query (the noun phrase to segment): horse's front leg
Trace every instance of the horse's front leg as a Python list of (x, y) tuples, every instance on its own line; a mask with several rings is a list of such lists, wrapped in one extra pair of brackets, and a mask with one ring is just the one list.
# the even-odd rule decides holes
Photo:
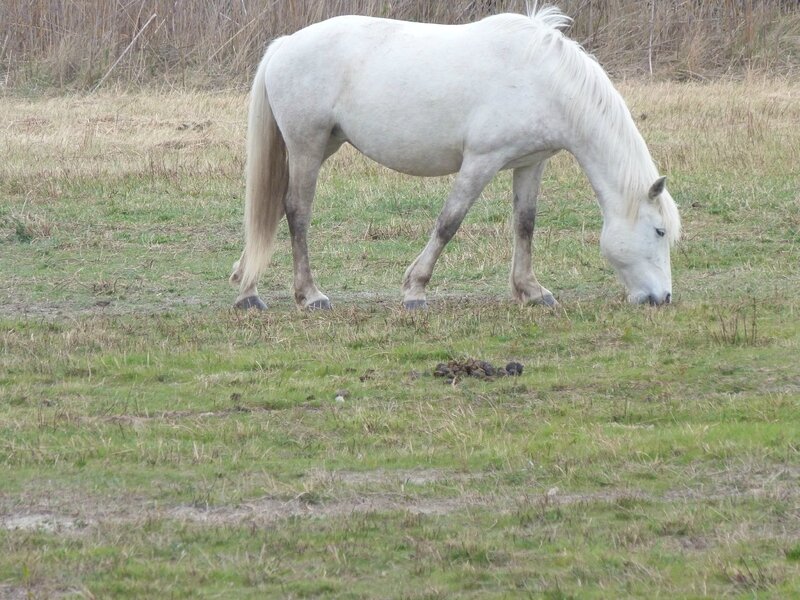
[(558, 304), (552, 293), (540, 285), (532, 269), (532, 238), (536, 221), (537, 200), (542, 174), (546, 160), (534, 165), (515, 169), (513, 173), (513, 187), (514, 245), (510, 280), (511, 284), (512, 296), (521, 303), (542, 304), (553, 307)]
[(499, 168), (494, 160), (483, 157), (465, 158), (461, 169), (456, 177), (454, 185), (439, 215), (426, 247), (408, 268), (405, 274), (402, 287), (404, 296), (403, 304), (406, 309), (418, 309), (427, 307), (425, 288), (431, 277), (435, 264), (446, 245), (456, 232), (469, 209)]

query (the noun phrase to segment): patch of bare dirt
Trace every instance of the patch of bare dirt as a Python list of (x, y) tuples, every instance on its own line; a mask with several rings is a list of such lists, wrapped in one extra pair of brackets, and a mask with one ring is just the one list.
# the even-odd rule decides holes
[(454, 483), (471, 481), (485, 477), (483, 473), (471, 473), (448, 471), (437, 469), (412, 469), (390, 470), (378, 469), (367, 471), (337, 471), (315, 470), (309, 472), (309, 477), (322, 482), (340, 483), (352, 487), (360, 486), (393, 485), (399, 486), (408, 485), (424, 486), (439, 483)]
[(0, 584), (0, 600), (27, 600), (32, 597), (39, 597), (31, 589), (23, 587)]
[(479, 506), (483, 503), (480, 497), (468, 497), (425, 499), (379, 494), (379, 495), (360, 497), (349, 500), (328, 502), (313, 502), (302, 496), (286, 501), (267, 498), (233, 507), (218, 507), (205, 509), (186, 505), (174, 507), (165, 512), (165, 516), (176, 520), (203, 523), (214, 525), (251, 523), (256, 524), (264, 524), (293, 517), (330, 518), (366, 513), (375, 513), (403, 511), (411, 514), (430, 515), (445, 515), (472, 506)]
[[(24, 301), (11, 293), (16, 291), (8, 287), (4, 290), (0, 287), (0, 292), (6, 292), (9, 297), (8, 301), (0, 305), (0, 317), (11, 318), (42, 318), (46, 320), (56, 320), (100, 315), (109, 316), (140, 314), (157, 314), (183, 308), (201, 311), (209, 311), (232, 307), (235, 294), (230, 294), (222, 298), (210, 296), (206, 297), (187, 296), (175, 297), (153, 296), (149, 298), (121, 300), (102, 298), (91, 301)], [(393, 292), (345, 292), (337, 290), (334, 298), (335, 310), (339, 312), (347, 310), (371, 309), (377, 306), (394, 311), (411, 319), (425, 317), (420, 315), (408, 315), (402, 307), (400, 295)], [(433, 311), (463, 310), (465, 304), (478, 307), (483, 306), (494, 307), (512, 303), (510, 299), (502, 295), (494, 296), (483, 294), (457, 294), (440, 292), (430, 301)], [(270, 312), (284, 313), (295, 309), (293, 294), (283, 292), (272, 292), (264, 300), (268, 302)]]
[(52, 533), (82, 529), (90, 525), (86, 521), (67, 516), (47, 513), (30, 513), (26, 514), (13, 514), (0, 518), (0, 528), (12, 531), (16, 530), (27, 531), (41, 531)]
[(87, 594), (85, 590), (73, 588), (54, 588), (45, 584), (38, 583), (25, 586), (17, 586), (0, 583), (0, 600), (41, 600), (67, 598), (93, 598), (92, 594)]
[(143, 314), (150, 315), (163, 313), (182, 308), (194, 308), (212, 310), (219, 307), (211, 307), (209, 298), (187, 297), (177, 298), (161, 298), (158, 303), (142, 304), (118, 301), (106, 298), (83, 302), (49, 302), (45, 301), (35, 302), (10, 301), (0, 305), (0, 317), (9, 318), (28, 318), (43, 319), (47, 321), (55, 321), (80, 317), (103, 316), (117, 316), (133, 314)]
[[(310, 471), (306, 478), (310, 490), (290, 498), (267, 496), (234, 505), (202, 506), (188, 504), (165, 506), (145, 497), (117, 497), (87, 498), (85, 494), (63, 492), (47, 495), (0, 495), (0, 528), (9, 531), (42, 531), (64, 535), (80, 535), (102, 525), (134, 524), (146, 519), (164, 519), (211, 525), (268, 524), (295, 517), (325, 519), (365, 513), (404, 512), (420, 515), (444, 515), (473, 508), (489, 508), (499, 513), (507, 513), (532, 502), (555, 506), (617, 502), (630, 499), (671, 504), (767, 498), (797, 503), (800, 499), (800, 469), (742, 465), (736, 472), (728, 470), (713, 474), (713, 479), (709, 479), (709, 473), (698, 474), (703, 482), (694, 487), (672, 490), (657, 496), (633, 488), (582, 493), (562, 492), (556, 486), (546, 490), (533, 490), (528, 494), (494, 492), (488, 493), (465, 489), (466, 482), (488, 476), (439, 470)], [(446, 496), (433, 497), (411, 493), (404, 486), (410, 484), (424, 486), (444, 483), (454, 484)], [(314, 491), (321, 482), (324, 491), (318, 494)]]
[(182, 411), (178, 410), (162, 411), (155, 411), (151, 414), (137, 415), (107, 415), (99, 417), (90, 416), (81, 418), (81, 420), (90, 423), (98, 421), (133, 426), (157, 420), (164, 421), (178, 421), (186, 419), (205, 419), (224, 418), (234, 414), (249, 413), (267, 413), (274, 410), (268, 407), (256, 406), (250, 407), (246, 406), (235, 406), (231, 408), (214, 411)]

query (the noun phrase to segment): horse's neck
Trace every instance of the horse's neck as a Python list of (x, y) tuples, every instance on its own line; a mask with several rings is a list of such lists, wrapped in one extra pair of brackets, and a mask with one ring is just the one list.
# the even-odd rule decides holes
[(646, 145), (631, 118), (627, 118), (612, 126), (603, 122), (596, 124), (588, 137), (586, 130), (577, 132), (574, 140), (567, 149), (575, 156), (588, 178), (596, 194), (604, 216), (615, 214), (626, 214), (635, 196), (646, 194), (648, 188), (656, 179), (658, 175)]

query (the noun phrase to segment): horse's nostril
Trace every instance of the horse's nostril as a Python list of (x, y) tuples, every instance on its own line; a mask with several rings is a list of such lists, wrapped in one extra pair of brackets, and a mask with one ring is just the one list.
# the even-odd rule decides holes
[(665, 299), (665, 303), (667, 304), (671, 303), (671, 293), (667, 293)]
[(653, 294), (649, 294), (647, 298), (648, 303), (652, 306), (654, 306), (658, 304), (658, 302), (656, 298)]

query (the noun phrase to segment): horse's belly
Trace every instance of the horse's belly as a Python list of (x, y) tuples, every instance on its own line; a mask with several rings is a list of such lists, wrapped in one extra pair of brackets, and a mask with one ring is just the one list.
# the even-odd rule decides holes
[(460, 145), (453, 143), (436, 143), (430, 137), (410, 135), (409, 131), (402, 132), (395, 129), (391, 131), (385, 128), (375, 127), (375, 131), (349, 132), (343, 128), (344, 138), (360, 152), (374, 161), (399, 172), (424, 177), (433, 177), (455, 173), (460, 169), (463, 158)]
[(355, 144), (351, 144), (361, 153), (384, 166), (399, 172), (420, 177), (437, 177), (457, 172), (461, 167), (461, 156), (439, 155), (428, 155), (424, 153), (408, 154), (392, 152), (385, 149), (363, 150)]

